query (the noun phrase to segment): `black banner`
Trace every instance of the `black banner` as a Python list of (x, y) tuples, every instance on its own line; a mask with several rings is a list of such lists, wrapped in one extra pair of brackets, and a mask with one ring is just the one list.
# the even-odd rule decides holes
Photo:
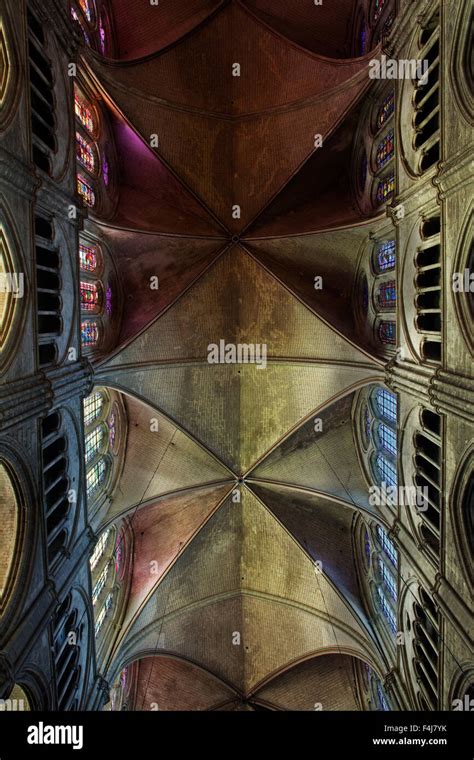
[(288, 751), (320, 756), (322, 752), (334, 752), (337, 758), (364, 755), (375, 757), (449, 758), (453, 760), (471, 760), (474, 756), (472, 734), (473, 722), (470, 712), (409, 713), (345, 712), (322, 713), (318, 712), (157, 712), (42, 713), (38, 712), (0, 712), (0, 760), (14, 760), (25, 757), (96, 758), (103, 753), (109, 758), (125, 758), (129, 756), (135, 760), (152, 755), (159, 756), (170, 751), (219, 754), (253, 752), (256, 742), (265, 746), (265, 751)]

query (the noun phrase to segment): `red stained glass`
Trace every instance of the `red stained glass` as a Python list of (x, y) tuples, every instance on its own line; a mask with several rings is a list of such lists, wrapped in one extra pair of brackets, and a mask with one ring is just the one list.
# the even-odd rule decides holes
[(91, 246), (80, 243), (79, 246), (79, 251), (80, 265), (81, 269), (85, 271), (92, 272), (96, 270), (98, 262), (97, 253), (97, 249), (95, 246)]
[(79, 194), (83, 199), (86, 204), (92, 208), (95, 204), (95, 195), (91, 185), (84, 177), (82, 174), (77, 174), (77, 189)]
[(96, 120), (92, 108), (80, 96), (76, 90), (75, 95), (75, 115), (81, 124), (92, 136), (96, 130)]
[(94, 172), (96, 168), (96, 164), (95, 151), (91, 143), (87, 140), (78, 132), (76, 132), (76, 157), (79, 163), (86, 169), (91, 172)]
[(94, 283), (82, 282), (80, 284), (81, 310), (86, 311), (96, 311), (100, 302), (100, 294), (98, 286)]

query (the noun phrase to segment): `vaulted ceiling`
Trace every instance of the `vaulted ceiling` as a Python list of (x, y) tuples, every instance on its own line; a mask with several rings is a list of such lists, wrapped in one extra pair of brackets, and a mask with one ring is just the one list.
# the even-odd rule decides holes
[[(383, 378), (383, 367), (358, 333), (351, 305), (357, 271), (374, 220), (363, 219), (352, 196), (350, 170), (354, 136), (361, 106), (369, 90), (368, 61), (372, 55), (351, 59), (356, 0), (312, 6), (273, 0), (160, 2), (159, 6), (112, 0), (118, 56), (110, 61), (84, 50), (84, 64), (107, 106), (116, 143), (120, 188), (114, 216), (97, 222), (126, 290), (121, 331), (116, 349), (95, 367), (97, 383), (124, 392), (129, 428), (123, 472), (102, 524), (127, 516), (132, 524), (134, 557), (129, 602), (110, 666), (113, 677), (123, 665), (139, 660), (134, 709), (146, 709), (154, 701), (164, 709), (287, 709), (357, 709), (352, 660), (359, 657), (382, 671), (385, 664), (367, 619), (355, 568), (353, 526), (359, 511), (370, 511), (365, 474), (357, 456), (352, 414), (357, 390)], [(267, 345), (267, 364), (208, 364), (208, 345), (218, 342)], [(315, 133), (323, 136), (324, 148), (314, 148)], [(313, 288), (316, 275), (323, 276), (323, 290)], [(159, 290), (148, 287), (151, 276), (159, 277)], [(233, 63), (240, 63), (240, 77), (232, 76)], [(315, 432), (314, 418), (321, 418), (323, 428)], [(158, 146), (150, 147), (150, 135), (158, 135)], [(240, 218), (231, 212), (238, 203)]]

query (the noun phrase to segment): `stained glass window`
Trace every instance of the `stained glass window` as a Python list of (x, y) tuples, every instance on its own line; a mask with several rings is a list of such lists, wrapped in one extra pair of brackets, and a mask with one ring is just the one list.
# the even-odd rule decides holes
[(391, 598), (395, 601), (397, 600), (397, 589), (395, 580), (391, 572), (388, 567), (383, 560), (379, 560), (379, 565), (382, 581), (389, 594)]
[(105, 153), (104, 153), (102, 161), (102, 172), (103, 180), (105, 185), (108, 186), (110, 178), (109, 177), (109, 165)]
[(92, 109), (76, 91), (75, 94), (75, 115), (81, 124), (92, 136), (96, 130), (96, 120)]
[(91, 185), (80, 172), (77, 176), (77, 189), (79, 194), (83, 199), (86, 204), (90, 207), (93, 207), (95, 204), (95, 195)]
[(85, 458), (86, 464), (90, 462), (93, 459), (100, 449), (104, 436), (104, 430), (102, 425), (99, 425), (93, 430), (85, 437)]
[(85, 398), (83, 403), (84, 413), (84, 425), (87, 427), (96, 419), (100, 416), (104, 402), (104, 398), (101, 393), (96, 393), (91, 394)]
[(78, 0), (79, 4), (80, 7), (86, 18), (89, 23), (92, 21), (92, 14), (93, 16), (92, 5), (91, 0)]
[(110, 315), (112, 312), (112, 290), (110, 286), (107, 286), (106, 290), (105, 303), (106, 312)]
[(398, 554), (394, 544), (388, 536), (386, 532), (381, 525), (377, 524), (376, 529), (376, 534), (380, 545), (382, 549), (386, 555), (390, 560), (396, 568), (398, 564)]
[(86, 282), (80, 281), (80, 287), (81, 309), (84, 311), (96, 311), (100, 303), (100, 287), (95, 283)]
[(391, 128), (388, 133), (382, 139), (377, 148), (376, 155), (376, 164), (377, 170), (383, 167), (390, 161), (393, 156), (394, 152), (394, 132)]
[(360, 55), (364, 55), (366, 51), (367, 33), (365, 22), (364, 18), (361, 23), (360, 32), (360, 36), (359, 47), (360, 45), (359, 53)]
[(89, 468), (88, 468), (86, 476), (87, 486), (87, 496), (90, 497), (94, 492), (101, 484), (104, 481), (106, 473), (106, 465), (104, 460), (100, 459)]
[(365, 530), (364, 543), (364, 547), (366, 560), (368, 565), (370, 565), (371, 555), (372, 552), (370, 538), (369, 533), (367, 527)]
[(379, 272), (389, 271), (395, 268), (396, 256), (396, 240), (388, 240), (381, 243), (378, 247), (376, 253), (376, 267)]
[(377, 680), (377, 684), (376, 685), (378, 702), (380, 707), (382, 711), (389, 711), (389, 706), (384, 694), (382, 686), (379, 680)]
[(378, 204), (386, 203), (393, 195), (394, 191), (395, 181), (394, 174), (392, 174), (380, 180), (378, 184), (376, 196)]
[(397, 398), (395, 394), (388, 390), (383, 388), (377, 388), (375, 395), (375, 401), (379, 413), (383, 418), (396, 423), (397, 417)]
[(95, 625), (95, 631), (96, 637), (99, 632), (102, 626), (105, 619), (107, 610), (106, 611), (105, 604), (101, 609), (100, 613), (97, 617)]
[(90, 44), (90, 39), (77, 12), (77, 11), (72, 5), (71, 7), (71, 16), (72, 18), (79, 26), (83, 35), (85, 41), (89, 46)]
[(109, 433), (109, 444), (111, 449), (113, 450), (115, 443), (116, 427), (115, 418), (115, 414), (116, 413), (112, 412), (107, 420), (107, 424)]
[(384, 344), (389, 345), (394, 345), (396, 342), (396, 326), (394, 321), (382, 321), (379, 325), (378, 332), (380, 341)]
[(389, 452), (392, 455), (396, 456), (397, 450), (397, 444), (396, 431), (389, 427), (383, 423), (380, 423), (378, 427), (378, 434), (382, 448)]
[(109, 569), (108, 563), (104, 568), (99, 577), (93, 588), (92, 597), (93, 605), (95, 605), (106, 583), (108, 575)]
[(110, 529), (107, 529), (101, 533), (99, 537), (89, 561), (90, 565), (90, 570), (93, 571), (97, 565), (105, 550), (108, 540), (110, 533)]
[(374, 0), (373, 15), (373, 23), (375, 23), (380, 17), (382, 13), (386, 0)]
[(378, 291), (378, 304), (381, 309), (393, 309), (396, 304), (396, 281), (389, 281), (382, 284), (381, 285)]
[(79, 246), (79, 250), (80, 266), (82, 270), (92, 272), (96, 270), (98, 262), (97, 251), (96, 246), (87, 245), (80, 243)]
[(397, 486), (397, 473), (395, 465), (382, 454), (380, 452), (376, 457), (376, 465), (379, 477), (378, 478), (379, 483), (388, 486)]
[(106, 37), (105, 24), (102, 15), (99, 20), (99, 41), (101, 53), (105, 56), (106, 52)]
[(120, 684), (122, 688), (122, 690), (125, 690), (127, 684), (128, 668), (126, 667), (121, 671), (120, 678)]
[(92, 346), (96, 344), (98, 340), (99, 331), (97, 323), (93, 321), (83, 321), (81, 324), (81, 341), (83, 346)]
[(115, 570), (118, 577), (120, 577), (121, 572), (122, 568), (123, 550), (123, 535), (119, 534), (116, 544), (115, 549)]
[(91, 143), (78, 132), (76, 132), (76, 157), (79, 163), (90, 172), (95, 172), (96, 166), (95, 151)]
[(95, 631), (96, 637), (99, 632), (103, 624), (106, 617), (107, 613), (112, 606), (113, 596), (112, 592), (109, 592), (102, 607), (98, 616), (96, 620), (95, 627)]
[(377, 594), (379, 605), (383, 615), (387, 621), (389, 626), (394, 635), (397, 631), (396, 617), (391, 605), (382, 588), (379, 585), (377, 588)]
[(383, 127), (393, 114), (394, 110), (395, 100), (395, 94), (392, 90), (384, 99), (380, 107), (377, 115), (376, 124), (377, 131)]

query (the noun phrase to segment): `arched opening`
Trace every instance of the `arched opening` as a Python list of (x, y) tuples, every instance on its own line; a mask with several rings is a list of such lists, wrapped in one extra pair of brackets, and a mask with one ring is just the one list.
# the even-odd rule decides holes
[(18, 487), (14, 479), (12, 470), (5, 460), (0, 460), (0, 587), (0, 614), (3, 610), (13, 581), (13, 572), (17, 559), (16, 553), (20, 522), (18, 495)]

